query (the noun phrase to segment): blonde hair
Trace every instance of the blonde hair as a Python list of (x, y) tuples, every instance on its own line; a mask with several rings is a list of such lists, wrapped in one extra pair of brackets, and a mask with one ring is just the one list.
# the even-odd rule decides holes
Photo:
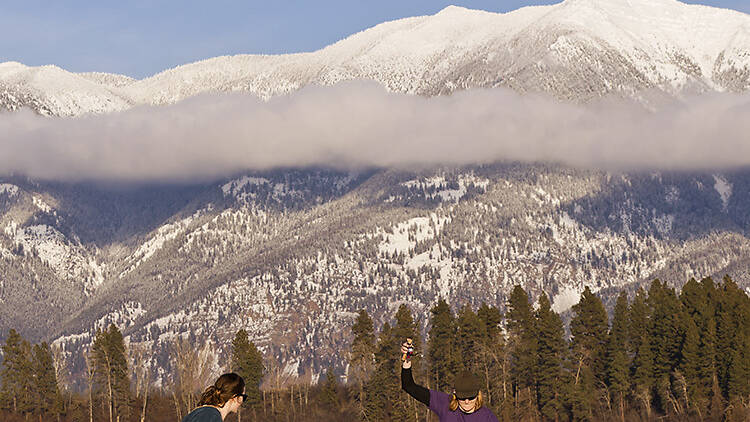
[[(449, 408), (452, 411), (456, 411), (459, 406), (458, 400), (455, 394), (456, 393), (452, 393), (450, 401)], [(473, 411), (479, 410), (483, 405), (483, 396), (480, 390), (477, 394), (476, 400)]]

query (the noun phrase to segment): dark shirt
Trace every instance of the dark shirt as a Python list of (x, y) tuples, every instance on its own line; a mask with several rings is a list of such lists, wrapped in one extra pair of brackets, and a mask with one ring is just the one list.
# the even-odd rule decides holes
[(414, 383), (413, 377), (410, 369), (402, 369), (401, 376), (402, 388), (409, 394), (417, 400), (427, 405), (434, 413), (438, 415), (440, 422), (498, 422), (496, 416), (487, 407), (482, 407), (476, 411), (471, 413), (465, 413), (458, 409), (452, 412), (449, 407), (451, 396), (445, 393), (433, 390), (429, 390)]
[(183, 418), (181, 422), (222, 422), (221, 414), (217, 408), (210, 406), (203, 406), (195, 409)]

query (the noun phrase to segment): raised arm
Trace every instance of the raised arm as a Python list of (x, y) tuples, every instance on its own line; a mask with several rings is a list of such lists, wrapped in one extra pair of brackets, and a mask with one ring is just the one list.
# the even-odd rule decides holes
[[(411, 360), (408, 358), (402, 361), (401, 382), (402, 389), (415, 399), (428, 406), (430, 403), (430, 393), (428, 389), (415, 383), (413, 379), (411, 368)], [(402, 356), (406, 356), (407, 350), (407, 343), (403, 343), (401, 349)]]

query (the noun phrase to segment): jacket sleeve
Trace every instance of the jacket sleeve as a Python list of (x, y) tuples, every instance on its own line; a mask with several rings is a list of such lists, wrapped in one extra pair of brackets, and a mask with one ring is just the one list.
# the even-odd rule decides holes
[(415, 399), (424, 404), (429, 406), (430, 402), (430, 393), (428, 389), (422, 386), (418, 385), (414, 382), (411, 369), (406, 369), (402, 368), (401, 375), (401, 383), (402, 389)]

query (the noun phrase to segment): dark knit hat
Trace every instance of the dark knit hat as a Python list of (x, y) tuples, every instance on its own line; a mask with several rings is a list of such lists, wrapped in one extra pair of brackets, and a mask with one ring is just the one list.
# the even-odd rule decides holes
[(454, 380), (454, 386), (455, 394), (458, 399), (464, 399), (476, 397), (481, 387), (480, 380), (475, 375), (468, 371), (463, 371), (457, 375)]

